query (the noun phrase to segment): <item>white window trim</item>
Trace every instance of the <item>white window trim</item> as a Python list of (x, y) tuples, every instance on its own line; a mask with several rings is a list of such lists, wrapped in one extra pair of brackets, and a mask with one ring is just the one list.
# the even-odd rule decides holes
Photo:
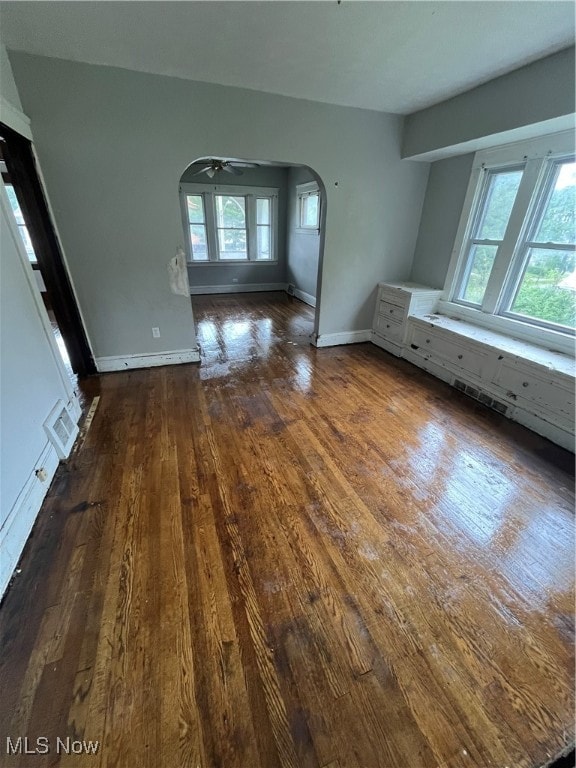
[[(302, 234), (320, 235), (321, 208), (321, 197), (318, 183), (314, 181), (296, 185), (296, 209), (297, 221), (296, 232)], [(302, 224), (302, 203), (303, 199), (312, 195), (318, 195), (318, 216), (317, 223), (313, 226), (306, 226)]]
[(575, 150), (575, 135), (572, 130), (480, 151), (475, 156), (441, 300), (437, 309), (443, 314), (461, 319), (498, 332), (574, 356), (575, 352), (574, 335), (523, 320), (512, 314), (491, 314), (508, 293), (504, 281), (515, 255), (510, 248), (501, 248), (505, 258), (500, 258), (495, 262), (486, 291), (487, 301), (484, 310), (460, 301), (451, 300), (458, 290), (463, 263), (467, 257), (467, 246), (474, 221), (472, 214), (476, 209), (483, 193), (483, 171), (494, 168), (503, 169), (523, 165), (525, 169), (511, 214), (505, 237), (519, 241), (532, 225), (539, 201), (534, 194), (549, 169), (548, 161), (574, 155)]
[[(195, 267), (234, 265), (278, 265), (278, 188), (214, 184), (182, 183), (180, 189), (181, 216), (184, 229), (187, 265)], [(217, 229), (214, 200), (214, 196), (218, 194), (244, 196), (246, 201), (247, 259), (218, 259)], [(208, 252), (209, 260), (193, 260), (190, 238), (186, 195), (202, 195), (203, 199)], [(257, 241), (256, 202), (257, 198), (270, 198), (271, 259), (257, 259)]]

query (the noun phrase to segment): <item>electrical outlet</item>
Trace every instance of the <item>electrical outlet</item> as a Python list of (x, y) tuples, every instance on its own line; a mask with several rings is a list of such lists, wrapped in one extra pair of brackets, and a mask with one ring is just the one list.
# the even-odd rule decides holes
[(152, 334), (153, 338), (160, 338), (160, 331), (159, 327), (152, 327)]
[(238, 278), (233, 278), (232, 281), (234, 283), (238, 283)]

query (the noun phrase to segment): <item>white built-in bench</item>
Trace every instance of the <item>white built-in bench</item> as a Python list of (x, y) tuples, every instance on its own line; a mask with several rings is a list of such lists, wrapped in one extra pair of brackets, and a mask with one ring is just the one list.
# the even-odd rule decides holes
[(379, 283), (373, 327), (373, 343), (400, 357), (408, 360), (490, 407), (574, 452), (574, 421), (575, 361), (570, 355), (552, 351), (434, 312), (442, 292), (410, 283)]

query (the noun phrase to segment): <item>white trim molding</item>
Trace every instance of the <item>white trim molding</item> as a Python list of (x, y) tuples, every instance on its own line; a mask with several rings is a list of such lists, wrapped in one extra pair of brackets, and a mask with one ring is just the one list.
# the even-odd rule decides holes
[(31, 141), (33, 140), (30, 124), (30, 119), (18, 109), (11, 104), (7, 99), (0, 95), (0, 117), (2, 122), (10, 128)]
[(47, 442), (14, 504), (6, 520), (0, 530), (0, 550), (2, 554), (0, 561), (0, 598), (4, 595), (27, 541), (59, 464), (59, 458), (53, 445)]
[(191, 295), (218, 294), (251, 292), (287, 291), (287, 283), (257, 283), (255, 284), (232, 284), (220, 285), (198, 286), (190, 286), (190, 291)]
[(294, 296), (302, 301), (308, 305), (315, 308), (316, 306), (316, 297), (313, 296), (297, 288), (294, 288), (293, 293)]
[(113, 356), (99, 357), (95, 360), (97, 367), (99, 373), (116, 372), (126, 370), (199, 362), (200, 356), (198, 349), (184, 349), (182, 350), (168, 351), (156, 353), (150, 353), (138, 355)]
[(320, 348), (367, 342), (372, 340), (372, 329), (364, 329), (366, 330), (351, 331), (317, 335), (312, 337), (312, 342), (315, 347)]

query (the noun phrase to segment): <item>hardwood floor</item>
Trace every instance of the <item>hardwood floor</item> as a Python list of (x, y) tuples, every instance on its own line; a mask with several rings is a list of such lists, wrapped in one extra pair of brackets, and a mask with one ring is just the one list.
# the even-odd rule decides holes
[[(574, 741), (574, 508), (572, 456), (487, 410), (419, 370), (368, 344), (318, 350), (308, 345), (312, 310), (281, 293), (226, 296), (193, 297), (203, 363), (113, 374), (89, 381), (88, 394), (101, 396), (92, 425), (67, 464), (59, 469), (14, 581), (0, 609), (0, 765), (5, 766), (117, 766), (121, 768), (534, 768), (544, 766)], [(5, 750), (20, 737), (48, 739), (48, 754), (8, 755)], [(56, 737), (100, 742), (95, 755), (66, 755)]]

